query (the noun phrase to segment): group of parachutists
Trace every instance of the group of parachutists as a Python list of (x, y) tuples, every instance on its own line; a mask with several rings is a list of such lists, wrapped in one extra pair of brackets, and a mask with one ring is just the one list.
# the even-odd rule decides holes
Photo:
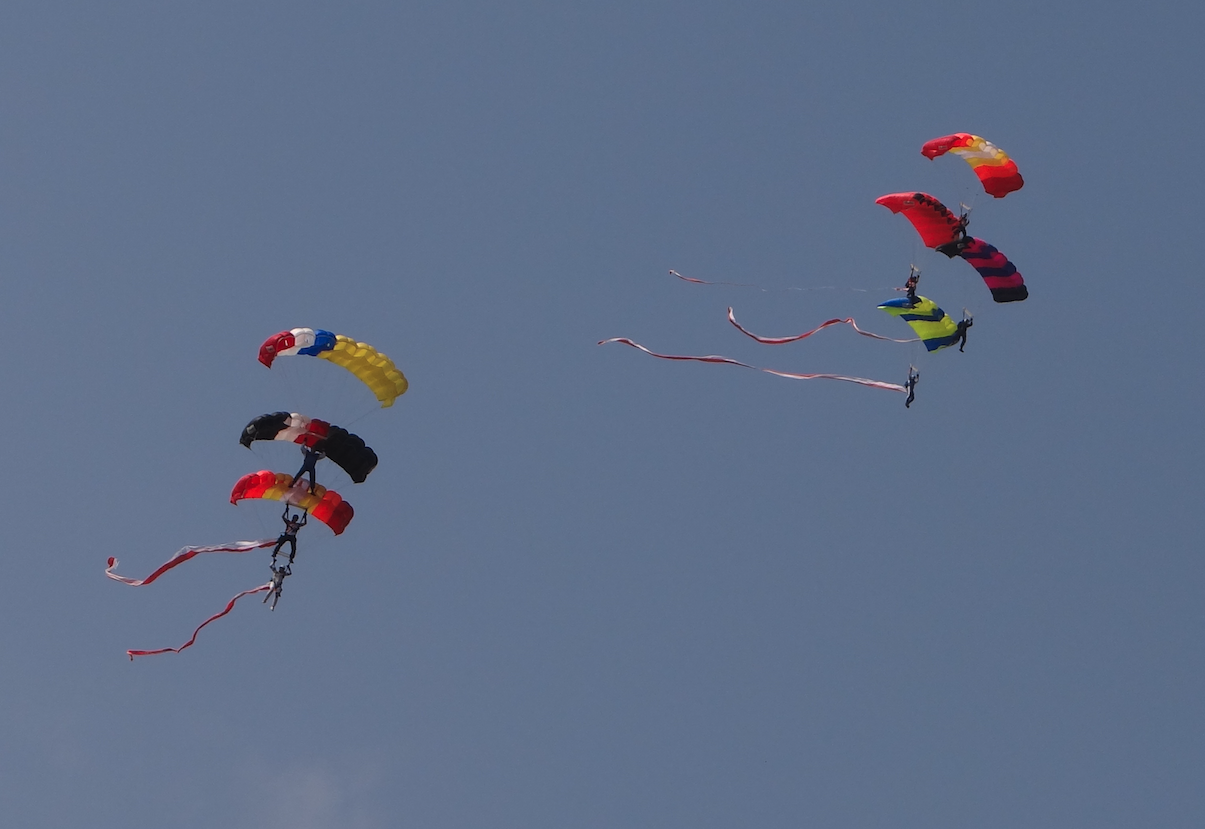
[[(229, 502), (269, 500), (283, 503), (283, 529), (277, 537), (217, 545), (184, 547), (144, 579), (132, 579), (113, 572), (118, 560), (109, 557), (106, 576), (129, 586), (145, 586), (199, 554), (244, 553), (271, 547), (271, 581), (237, 594), (217, 613), (203, 621), (183, 645), (149, 650), (127, 650), (129, 657), (179, 652), (193, 645), (201, 628), (231, 612), (239, 598), (262, 593), (274, 610), (295, 559), (298, 533), (313, 517), (338, 536), (355, 515), (351, 505), (336, 492), (316, 482), (319, 461), (327, 459), (342, 469), (355, 484), (363, 483), (377, 464), (377, 456), (360, 437), (327, 421), (295, 412), (280, 411), (255, 417), (244, 429), (239, 442), (249, 449), (254, 441), (280, 441), (300, 446), (302, 466), (295, 474), (264, 469), (244, 475), (234, 485)], [(885, 194), (875, 202), (910, 220), (926, 248), (967, 261), (983, 279), (995, 303), (1026, 300), (1028, 291), (1017, 268), (994, 246), (967, 233), (969, 210), (964, 208), (958, 216), (931, 195), (920, 191)], [(370, 345), (323, 329), (296, 328), (270, 336), (259, 349), (259, 361), (270, 369), (277, 357), (313, 357), (347, 370), (370, 390), (383, 409), (389, 407), (409, 388), (406, 378), (389, 358)], [(861, 336), (898, 343), (921, 342), (929, 353), (957, 345), (963, 350), (973, 318), (967, 313), (957, 322), (932, 300), (917, 293), (920, 272), (914, 265), (900, 297), (881, 303), (878, 308), (910, 325), (917, 338), (898, 339), (861, 330), (852, 318), (833, 318), (801, 334), (779, 337), (759, 336), (740, 325), (729, 307), (728, 322), (759, 343), (777, 345), (803, 340), (831, 326), (848, 325)], [(925, 142), (920, 153), (931, 160), (951, 152), (970, 164), (987, 194), (1000, 199), (1024, 186), (1016, 164), (1002, 150), (982, 137), (960, 132)], [(913, 404), (920, 373), (911, 365), (904, 384), (836, 374), (801, 374), (762, 368), (719, 355), (696, 356), (660, 354), (622, 336), (598, 343), (624, 343), (659, 359), (737, 365), (793, 380), (830, 379), (906, 394), (905, 406)], [(681, 280), (698, 284), (735, 284), (706, 282), (669, 271)]]
[[(233, 505), (245, 500), (284, 502), (283, 530), (278, 537), (217, 545), (184, 547), (144, 579), (132, 579), (113, 572), (118, 560), (108, 558), (107, 577), (131, 586), (148, 586), (169, 571), (199, 555), (211, 553), (244, 553), (271, 547), (271, 580), (234, 596), (221, 611), (205, 620), (194, 631), (191, 638), (179, 647), (126, 651), (132, 661), (134, 657), (181, 651), (193, 645), (201, 628), (229, 613), (241, 597), (264, 593), (263, 604), (271, 597), (274, 610), (295, 559), (298, 533), (312, 518), (326, 525), (336, 536), (342, 533), (353, 518), (354, 509), (340, 494), (317, 483), (318, 462), (325, 459), (340, 467), (355, 484), (363, 483), (379, 462), (375, 453), (360, 437), (326, 421), (294, 412), (280, 411), (255, 417), (245, 427), (238, 441), (249, 449), (254, 441), (279, 441), (300, 445), (303, 463), (296, 474), (261, 470), (244, 475), (235, 483), (229, 499)], [(383, 409), (389, 407), (408, 389), (408, 381), (393, 361), (370, 345), (323, 329), (296, 328), (270, 336), (260, 347), (258, 361), (270, 369), (277, 357), (313, 357), (343, 368), (367, 387)], [(287, 560), (278, 562), (278, 557), (287, 554)]]
[[(875, 202), (908, 219), (919, 234), (923, 245), (953, 258), (957, 256), (967, 261), (982, 277), (997, 304), (1027, 299), (1028, 291), (1017, 268), (994, 246), (967, 233), (969, 208), (956, 215), (933, 196), (921, 191), (886, 194)], [(847, 324), (864, 337), (900, 343), (920, 341), (929, 353), (956, 345), (962, 350), (973, 321), (968, 313), (957, 323), (933, 301), (916, 293), (920, 272), (913, 266), (901, 297), (880, 304), (878, 308), (909, 323), (917, 339), (896, 339), (861, 330), (852, 318), (833, 318), (802, 334), (782, 337), (763, 337), (748, 331), (736, 321), (732, 308), (728, 309), (729, 322), (743, 333), (761, 343), (775, 345), (800, 341), (832, 326)], [(966, 133), (956, 133), (925, 142), (920, 153), (931, 160), (950, 152), (961, 157), (971, 166), (986, 192), (997, 199), (1022, 188), (1024, 182), (1015, 163), (1002, 150), (984, 138)], [(696, 356), (659, 354), (623, 336), (600, 341), (599, 345), (615, 342), (626, 344), (660, 359), (736, 365), (791, 379), (805, 380), (820, 379), (836, 380), (907, 394), (905, 406), (913, 404), (919, 373), (911, 366), (906, 382), (901, 384), (835, 374), (801, 374), (762, 368), (718, 355)], [(705, 282), (670, 271), (673, 276), (697, 284), (738, 284)]]

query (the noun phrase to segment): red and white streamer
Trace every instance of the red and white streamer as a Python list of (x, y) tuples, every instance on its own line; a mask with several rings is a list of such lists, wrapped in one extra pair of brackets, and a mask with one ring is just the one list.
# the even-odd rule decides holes
[(150, 584), (166, 572), (174, 568), (200, 554), (209, 553), (245, 553), (277, 544), (275, 538), (255, 541), (241, 541), (215, 546), (189, 546), (178, 551), (166, 562), (144, 579), (134, 579), (116, 574), (113, 570), (119, 562), (115, 557), (109, 557), (105, 575), (111, 579), (133, 586), (142, 586)]
[(860, 335), (878, 340), (899, 343), (909, 343), (920, 342), (919, 338), (897, 339), (888, 337), (865, 331), (859, 328), (853, 318), (836, 318), (828, 320), (813, 329), (797, 335), (782, 337), (765, 337), (752, 333), (740, 325), (735, 319), (733, 309), (728, 307), (728, 316), (729, 322), (740, 331), (756, 341), (766, 344), (783, 344), (803, 340), (822, 330), (835, 325), (845, 324), (849, 325)]
[(760, 286), (744, 283), (722, 282), (713, 282), (685, 276), (671, 269), (668, 274), (675, 276), (681, 280), (695, 284), (708, 285), (724, 285), (736, 287), (742, 287), (757, 288), (764, 291)]
[(137, 656), (155, 655), (166, 653), (178, 653), (194, 644), (201, 629), (216, 620), (228, 614), (234, 607), (237, 601), (242, 597), (272, 590), (274, 585), (270, 582), (261, 586), (240, 593), (233, 597), (222, 611), (208, 618), (195, 629), (190, 639), (179, 647), (172, 647), (153, 650), (126, 650), (131, 662)]
[(693, 356), (659, 354), (627, 338), (620, 337), (599, 341), (599, 345), (616, 342), (626, 344), (654, 357), (668, 360), (728, 364), (752, 369), (788, 379), (802, 380), (823, 379), (844, 381), (868, 387), (905, 393), (907, 390), (901, 385), (863, 378), (831, 374), (804, 374), (790, 373), (754, 366), (729, 358), (717, 355)]

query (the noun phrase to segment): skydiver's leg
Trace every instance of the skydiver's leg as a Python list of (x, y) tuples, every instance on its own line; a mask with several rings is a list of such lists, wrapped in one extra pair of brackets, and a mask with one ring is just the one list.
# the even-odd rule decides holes
[(289, 567), (293, 563), (296, 553), (296, 540), (297, 539), (293, 538), (288, 539), (291, 548), (290, 551), (288, 563)]

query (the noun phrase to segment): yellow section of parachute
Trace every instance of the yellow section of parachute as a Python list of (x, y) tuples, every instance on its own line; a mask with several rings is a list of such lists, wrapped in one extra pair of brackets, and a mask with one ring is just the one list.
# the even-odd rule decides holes
[(959, 328), (952, 318), (931, 300), (920, 295), (914, 303), (905, 298), (899, 298), (880, 304), (878, 308), (907, 322), (922, 341), (927, 351), (932, 352), (952, 345), (959, 340)]
[(315, 356), (344, 367), (369, 387), (383, 407), (391, 407), (398, 396), (405, 393), (408, 388), (408, 381), (392, 360), (370, 345), (336, 333), (336, 343), (333, 350), (323, 351)]

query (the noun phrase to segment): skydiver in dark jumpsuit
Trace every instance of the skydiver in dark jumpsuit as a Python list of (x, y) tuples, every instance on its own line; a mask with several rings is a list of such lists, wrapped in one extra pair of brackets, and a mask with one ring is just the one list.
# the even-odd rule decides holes
[(908, 378), (903, 387), (907, 390), (908, 395), (905, 402), (906, 408), (910, 408), (911, 403), (915, 400), (915, 388), (919, 379), (919, 374), (913, 366), (910, 366)]
[(918, 300), (916, 292), (919, 280), (920, 272), (915, 266), (911, 266), (910, 270), (910, 274), (904, 289), (907, 293), (907, 298), (910, 306), (915, 307)]
[(960, 352), (964, 352), (964, 348), (967, 338), (967, 331), (973, 324), (973, 318), (967, 317), (957, 324), (956, 337), (955, 342), (960, 342)]
[(290, 544), (290, 551), (288, 565), (292, 565), (296, 552), (296, 539), (297, 533), (301, 527), (305, 526), (308, 520), (308, 514), (303, 512), (300, 516), (295, 513), (290, 519), (288, 504), (281, 517), (285, 524), (285, 530), (279, 537), (272, 555), (272, 563), (275, 564), (276, 558), (285, 543)]
[(963, 213), (959, 219), (954, 231), (959, 235), (956, 239), (952, 241), (936, 247), (935, 250), (944, 254), (949, 258), (957, 257), (970, 243), (972, 238), (967, 232), (967, 227), (969, 223), (969, 213)]
[(304, 457), (303, 463), (301, 468), (291, 481), (290, 487), (294, 486), (308, 471), (309, 477), (309, 490), (310, 494), (314, 494), (316, 484), (315, 480), (316, 472), (316, 465), (318, 461), (325, 457), (325, 453), (319, 450), (303, 446), (302, 449)]

